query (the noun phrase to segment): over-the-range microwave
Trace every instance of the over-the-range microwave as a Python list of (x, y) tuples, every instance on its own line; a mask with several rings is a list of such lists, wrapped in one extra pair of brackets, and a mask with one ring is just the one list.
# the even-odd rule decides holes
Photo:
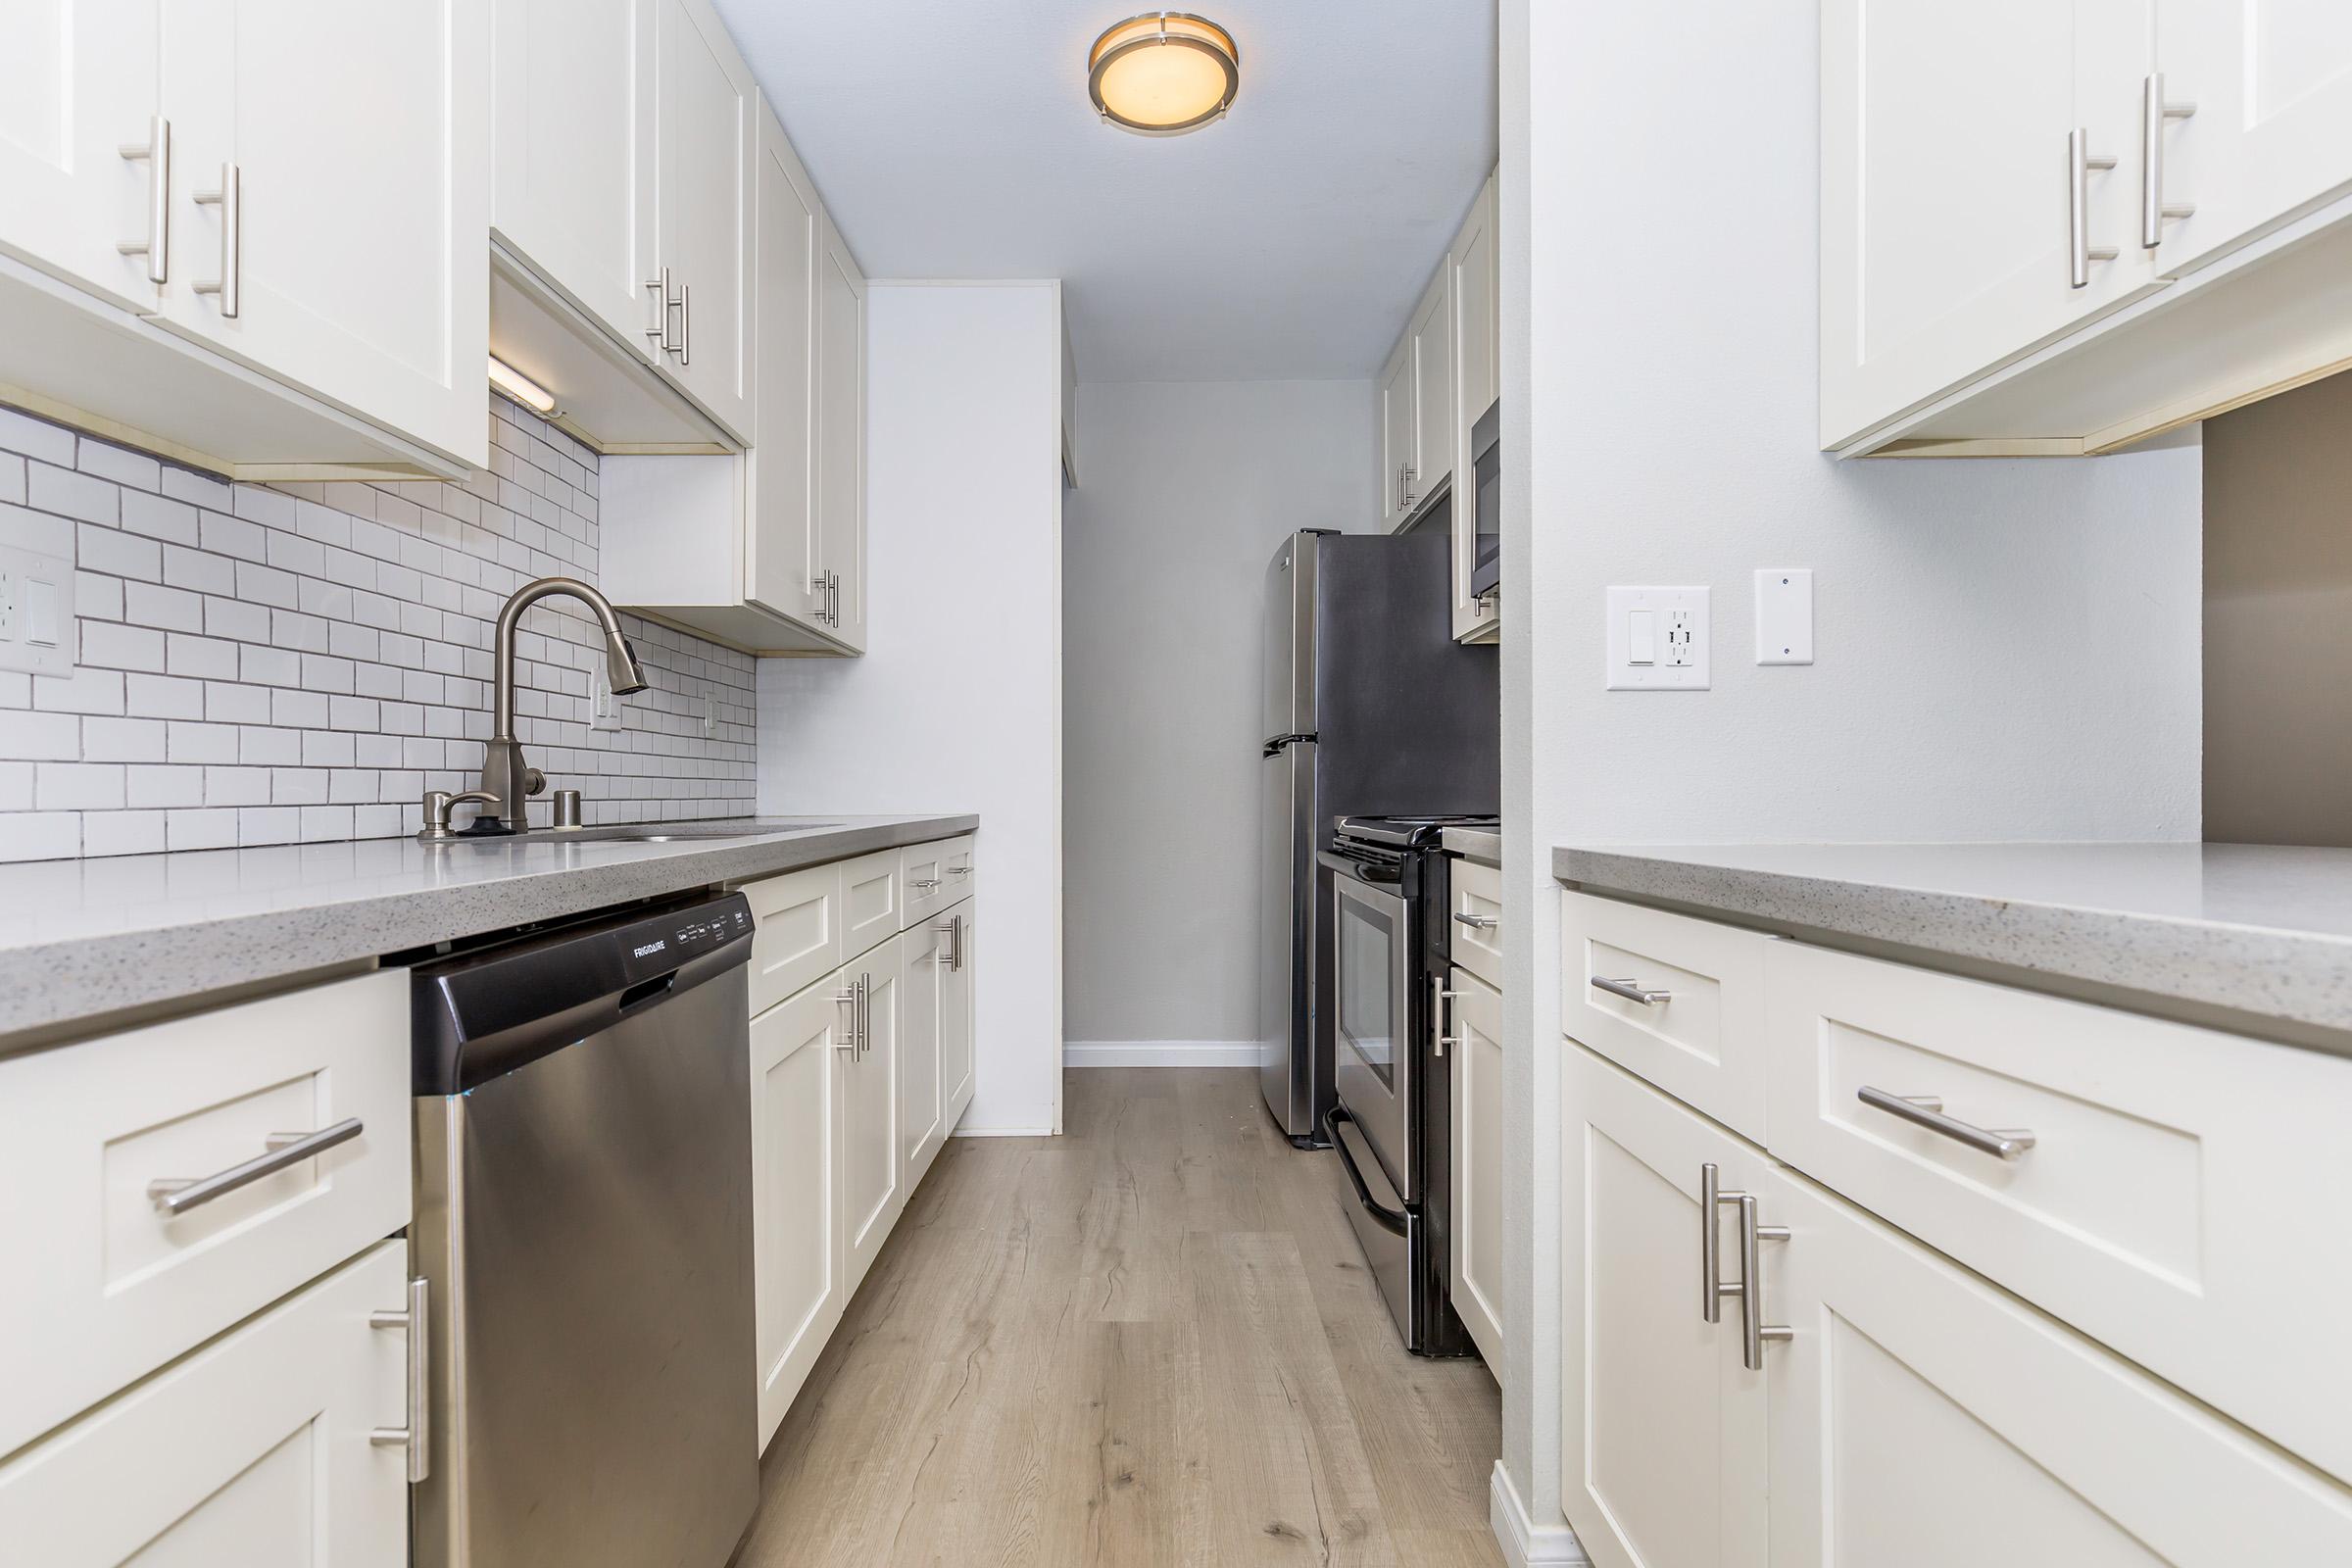
[(1474, 541), (1468, 584), (1472, 596), (1483, 597), (1496, 593), (1499, 581), (1500, 518), (1499, 400), (1490, 405), (1474, 423), (1471, 437)]

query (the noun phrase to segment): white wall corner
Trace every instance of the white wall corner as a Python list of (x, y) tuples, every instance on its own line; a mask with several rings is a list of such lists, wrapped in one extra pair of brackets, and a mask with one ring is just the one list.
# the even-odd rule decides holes
[(1491, 1526), (1509, 1568), (1590, 1568), (1590, 1561), (1565, 1522), (1539, 1526), (1533, 1523), (1504, 1466), (1498, 1459), (1494, 1468), (1491, 1489)]
[(1256, 1041), (1186, 1040), (1066, 1042), (1063, 1049), (1063, 1067), (1257, 1067), (1260, 1050)]

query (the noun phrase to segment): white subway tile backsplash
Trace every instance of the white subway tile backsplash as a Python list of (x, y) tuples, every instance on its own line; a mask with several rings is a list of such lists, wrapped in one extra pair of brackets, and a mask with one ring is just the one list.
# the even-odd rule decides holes
[[(81, 668), (65, 680), (0, 672), (0, 858), (122, 854), (414, 833), (423, 789), (471, 787), (489, 729), (492, 624), (508, 594), (534, 574), (596, 575), (593, 455), (516, 407), (492, 400), (493, 468), (461, 482), (231, 484), (0, 409), (0, 541), (75, 558)], [(602, 632), (575, 606), (553, 600), (525, 615), (517, 674), (518, 728), (555, 788), (582, 788), (595, 822), (740, 814), (754, 809), (753, 662), (747, 657), (631, 616), (627, 620), (655, 689), (623, 701), (624, 728), (591, 733), (585, 726), (589, 672), (602, 661)], [(700, 725), (706, 698), (721, 717), (714, 736)]]

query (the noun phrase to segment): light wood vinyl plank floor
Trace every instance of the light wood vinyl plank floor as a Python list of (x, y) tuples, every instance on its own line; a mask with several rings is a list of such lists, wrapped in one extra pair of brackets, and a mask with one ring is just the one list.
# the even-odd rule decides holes
[(1250, 1069), (1079, 1069), (1066, 1077), (1063, 1138), (950, 1140), (896, 1229), (762, 1460), (762, 1502), (735, 1568), (862, 1565), (1103, 1565), (1107, 1568), (1250, 1568), (1257, 1564), (1452, 1568), (1502, 1562), (1488, 1526), (1488, 1483), (1499, 1446), (1499, 1394), (1478, 1361), (1426, 1361), (1405, 1354), (1345, 1215), (1351, 1197), (1333, 1153), (1295, 1152), (1272, 1128)]

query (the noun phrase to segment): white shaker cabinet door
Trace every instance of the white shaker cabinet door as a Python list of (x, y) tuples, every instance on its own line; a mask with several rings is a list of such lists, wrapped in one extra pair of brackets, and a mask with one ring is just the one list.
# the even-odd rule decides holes
[(407, 1568), (409, 1493), (405, 1447), (372, 1444), (372, 1430), (407, 1426), (406, 1376), (409, 1337), (403, 1328), (370, 1326), (370, 1313), (407, 1307), (406, 1245), (396, 1240), (379, 1246), (0, 1466), (0, 1561), (52, 1568)]
[(1743, 1365), (1739, 1302), (1722, 1298), (1716, 1322), (1705, 1321), (1705, 1234), (1719, 1239), (1718, 1277), (1740, 1278), (1738, 1206), (1709, 1215), (1702, 1203), (1705, 1171), (1712, 1166), (1721, 1190), (1758, 1194), (1770, 1164), (1757, 1151), (1588, 1052), (1568, 1044), (1563, 1061), (1563, 1510), (1596, 1568), (1753, 1568), (1767, 1561), (1766, 1375)]
[(2170, 277), (2190, 271), (2352, 186), (2352, 7), (2339, 0), (2157, 0), (2157, 70), (2162, 73), (2163, 100), (2195, 113), (2148, 123), (2138, 134), (2157, 158), (2159, 205), (2194, 207), (2192, 216), (2164, 221), (2156, 265)]
[(1506, 1246), (1501, 1210), (1504, 1165), (1504, 1124), (1508, 1103), (1502, 1084), (1504, 1062), (1500, 994), (1458, 964), (1450, 970), (1451, 1025), (1446, 1049), (1452, 1070), (1452, 1197), (1451, 1298), (1471, 1337), (1499, 1380), (1503, 1357), (1502, 1274)]
[(950, 910), (944, 918), (953, 925), (951, 961), (945, 966), (940, 995), (940, 1072), (945, 1129), (952, 1132), (970, 1103), (975, 1085), (974, 1058), (976, 921), (976, 900), (966, 900)]
[(164, 319), (175, 330), (464, 462), (486, 462), (484, 365), (487, 345), (488, 10), (468, 0), (428, 0), (393, 7), (324, 5), (306, 0), (175, 0), (164, 9), (162, 111), (174, 122), (173, 281), (165, 291)]
[[(2159, 278), (2138, 242), (2137, 82), (2148, 68), (2149, 0), (1986, 0), (1957, 7), (1939, 0), (1824, 0), (1821, 10), (1821, 441), (1830, 449), (2007, 363), (2076, 325), (2153, 290)], [(2086, 132), (2086, 158), (2116, 160), (2113, 169), (2086, 170), (2076, 192), (2068, 136)], [(2077, 260), (2077, 251), (2113, 251), (2111, 260)], [(2080, 237), (2072, 216), (2077, 193), (2083, 202)]]
[(1455, 474), (1450, 519), (1452, 551), (1451, 579), (1453, 630), (1457, 639), (1488, 635), (1499, 621), (1494, 601), (1482, 602), (1468, 587), (1475, 564), (1477, 517), (1476, 478), (1472, 461), (1472, 427), (1498, 397), (1500, 335), (1495, 179), (1489, 178), (1448, 257), (1453, 291), (1455, 412), (1449, 425)]
[(1408, 491), (1412, 482), (1417, 435), (1414, 403), (1415, 390), (1412, 338), (1409, 332), (1397, 342), (1380, 375), (1379, 396), (1382, 514), (1383, 529), (1392, 529), (1404, 518)]
[(901, 1135), (906, 1184), (911, 1192), (935, 1157), (945, 1137), (940, 1060), (941, 995), (943, 960), (952, 956), (951, 939), (938, 919), (924, 919), (898, 938), (901, 986), (898, 1017), (901, 1090)]
[(655, 0), (661, 9), (658, 27), (659, 261), (676, 291), (677, 309), (673, 347), (658, 361), (704, 409), (741, 440), (753, 436), (752, 276), (753, 170), (758, 108), (756, 84), (707, 0)]
[(654, 205), (654, 0), (495, 0), (492, 24), (492, 225), (507, 243), (638, 355), (654, 353), (647, 329), (660, 326)]
[(837, 229), (828, 219), (820, 223), (816, 292), (815, 469), (814, 487), (821, 569), (836, 576), (834, 636), (860, 652), (866, 639), (867, 570), (865, 438), (867, 423), (866, 336), (866, 281)]
[(826, 624), (831, 600), (823, 581), (813, 492), (814, 295), (820, 223), (814, 191), (772, 113), (761, 104), (756, 162), (756, 386), (753, 446), (746, 459), (750, 489), (744, 568), (745, 597), (780, 614)]
[(819, 983), (761, 1014), (751, 1025), (756, 1309), (760, 1445), (768, 1443), (842, 1315), (847, 1299), (842, 1233), (840, 1114), (842, 1070), (851, 1047), (850, 1009), (837, 985)]
[(2099, 1348), (1798, 1177), (1777, 1168), (1764, 1191), (1763, 1221), (1791, 1232), (1765, 1252), (1764, 1313), (1792, 1336), (1763, 1348), (1771, 1379), (1772, 1563), (1903, 1564), (1905, 1568), (2157, 1568), (2294, 1567), (2352, 1562), (2352, 1495)]
[(1406, 500), (1408, 511), (1449, 478), (1455, 459), (1456, 414), (1452, 336), (1451, 267), (1442, 265), (1416, 309), (1412, 326), (1415, 425), (1413, 474)]
[(906, 1202), (899, 1134), (902, 1009), (905, 996), (901, 981), (901, 938), (896, 937), (850, 963), (846, 973), (863, 987), (861, 1041), (845, 1067), (842, 1116), (845, 1277), (853, 1294), (861, 1282)]
[[(125, 159), (122, 149), (148, 147), (155, 127), (160, 0), (8, 0), (0, 6), (0, 251), (137, 311), (153, 311), (159, 293), (153, 276), (171, 260), (168, 160)], [(122, 254), (122, 244), (156, 247), (153, 254)]]

